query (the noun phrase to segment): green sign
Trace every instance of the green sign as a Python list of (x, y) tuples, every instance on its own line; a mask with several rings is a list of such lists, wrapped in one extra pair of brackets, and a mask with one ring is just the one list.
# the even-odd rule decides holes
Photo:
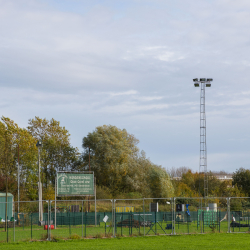
[(94, 174), (74, 173), (59, 172), (58, 174), (57, 172), (57, 195), (60, 196), (64, 195), (68, 196), (89, 195), (94, 195)]

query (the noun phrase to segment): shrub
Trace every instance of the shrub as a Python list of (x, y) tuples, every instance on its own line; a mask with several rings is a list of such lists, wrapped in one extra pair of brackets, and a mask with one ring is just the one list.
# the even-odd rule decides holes
[(80, 239), (82, 237), (78, 236), (80, 235), (74, 234), (70, 236), (69, 239)]

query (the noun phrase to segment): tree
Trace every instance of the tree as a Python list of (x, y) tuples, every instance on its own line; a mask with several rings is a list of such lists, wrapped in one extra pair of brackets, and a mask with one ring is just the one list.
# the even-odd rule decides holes
[(159, 198), (163, 198), (172, 197), (174, 194), (174, 188), (171, 180), (169, 175), (164, 168), (152, 163), (146, 156), (145, 152), (143, 151), (137, 155), (136, 161), (135, 159), (136, 164), (132, 166), (133, 172), (131, 177), (131, 181), (140, 193), (145, 197)]
[[(18, 162), (20, 167), (20, 182), (21, 186), (25, 185), (26, 193), (29, 194), (31, 187), (36, 189), (37, 177), (37, 164), (36, 166), (37, 159), (37, 155), (35, 145), (35, 139), (30, 135), (26, 129), (19, 128), (17, 124), (9, 118), (3, 117), (2, 116), (0, 124), (0, 160), (1, 158), (0, 168), (2, 176), (5, 176), (7, 182), (14, 179), (17, 184), (18, 172)], [(17, 193), (17, 188), (10, 189), (11, 185), (4, 185), (6, 191), (7, 189), (14, 194)]]
[(149, 175), (148, 182), (150, 185), (150, 186), (152, 197), (163, 198), (171, 197), (174, 193), (174, 189), (173, 187), (169, 176), (165, 170), (159, 166), (153, 165), (150, 169)]
[(81, 164), (78, 149), (71, 146), (70, 143), (70, 136), (69, 132), (65, 128), (60, 126), (60, 122), (52, 118), (50, 121), (46, 119), (42, 119), (36, 116), (35, 119), (30, 119), (28, 129), (29, 133), (34, 137), (36, 141), (40, 140), (42, 141), (41, 160), (41, 170), (43, 178), (43, 182), (45, 182), (47, 187), (50, 183), (54, 185), (57, 171), (69, 171), (77, 165)]
[[(221, 182), (212, 172), (208, 172), (207, 174), (208, 188), (208, 196), (217, 196), (218, 192)], [(196, 189), (198, 193), (200, 193), (201, 196), (204, 196), (204, 174), (198, 174), (197, 172), (197, 177), (194, 179), (196, 179), (195, 184)]]
[(8, 184), (9, 179), (13, 177), (15, 172), (15, 156), (14, 158), (15, 153), (14, 148), (16, 144), (17, 134), (17, 125), (12, 121), (8, 118), (3, 117), (1, 118), (0, 127), (0, 147), (1, 151), (0, 156), (0, 173), (3, 177), (5, 180), (6, 203), (5, 211), (5, 232), (7, 228), (7, 207), (8, 205), (7, 200), (9, 188), (9, 182)]
[(173, 192), (173, 188), (169, 176), (164, 169), (159, 166), (153, 164), (146, 156), (144, 152), (139, 153), (139, 149), (137, 145), (139, 141), (132, 135), (128, 133), (125, 129), (122, 130), (114, 126), (108, 125), (98, 126), (92, 133), (89, 133), (85, 138), (84, 136), (82, 145), (84, 149), (83, 157), (84, 167), (77, 170), (89, 170), (89, 153), (90, 155), (90, 164), (91, 170), (95, 173), (97, 185), (108, 188), (113, 195), (123, 192), (139, 192), (145, 196), (158, 197), (164, 196), (166, 197)]
[[(17, 182), (15, 178), (10, 176), (5, 177), (7, 176), (1, 174), (0, 177), (0, 192), (6, 192), (6, 190), (13, 191), (17, 189)], [(6, 185), (8, 182), (8, 188)], [(6, 178), (8, 179), (6, 183)]]
[(84, 137), (82, 146), (84, 147), (83, 159), (85, 166), (85, 170), (88, 170), (89, 156), (89, 149), (90, 151), (90, 160), (91, 170), (95, 171), (95, 175), (98, 185), (107, 187), (113, 190), (122, 191), (126, 185), (125, 186), (125, 181), (127, 174), (129, 170), (130, 161), (132, 161), (138, 151), (137, 145), (138, 141), (133, 135), (128, 134), (125, 129), (121, 130), (114, 126), (108, 125), (110, 126), (105, 125), (96, 128), (93, 132), (88, 134), (87, 137)]
[[(176, 192), (176, 196), (180, 196), (184, 195), (184, 197), (190, 196), (193, 197), (204, 196), (204, 174), (200, 174), (196, 172), (194, 174), (191, 169), (185, 168), (180, 168), (181, 172), (182, 172), (181, 179), (179, 180), (175, 180), (174, 183), (175, 188)], [(218, 196), (219, 190), (220, 192), (220, 187), (221, 183), (212, 172), (207, 173), (208, 183), (208, 195), (211, 196)]]
[(198, 197), (199, 189), (199, 184), (197, 188), (197, 185), (196, 187), (197, 179), (199, 179), (199, 175), (198, 173), (194, 173), (189, 169), (185, 167), (180, 167), (182, 168), (177, 169), (179, 173), (183, 173), (177, 177), (181, 177), (181, 179), (174, 181), (175, 191), (175, 196), (180, 197)]
[(186, 173), (190, 170), (188, 167), (182, 166), (184, 167), (177, 167), (179, 168), (172, 167), (172, 168), (167, 170), (167, 171), (171, 177), (171, 178), (176, 177), (182, 177), (182, 175)]
[(22, 190), (26, 190), (26, 195), (28, 199), (34, 200), (38, 198), (37, 194), (38, 170), (37, 162), (38, 158), (36, 146), (36, 141), (34, 137), (25, 129), (23, 129), (19, 128), (18, 130), (16, 150), (16, 155), (15, 159), (16, 163), (16, 167), (18, 164), (18, 160), (19, 158), (20, 178), (20, 191)]
[(250, 170), (242, 168), (241, 168), (232, 174), (234, 175), (232, 176), (233, 180), (232, 184), (235, 185), (237, 184), (237, 187), (241, 189), (245, 193), (249, 196), (250, 196)]

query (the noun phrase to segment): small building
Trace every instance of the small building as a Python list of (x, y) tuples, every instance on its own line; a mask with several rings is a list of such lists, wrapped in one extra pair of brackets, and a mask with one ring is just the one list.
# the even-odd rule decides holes
[[(13, 211), (14, 197), (11, 193), (7, 193), (7, 212), (8, 220), (10, 220), (13, 215)], [(0, 192), (0, 219), (1, 217), (4, 221), (5, 220), (6, 204), (6, 193), (2, 192)]]

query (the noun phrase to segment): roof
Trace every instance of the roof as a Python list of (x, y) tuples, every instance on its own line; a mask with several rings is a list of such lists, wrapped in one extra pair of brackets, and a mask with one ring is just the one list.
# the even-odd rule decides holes
[[(0, 192), (0, 197), (6, 197), (6, 193), (4, 192)], [(13, 197), (13, 196), (11, 193), (7, 193), (8, 198), (9, 197)]]

